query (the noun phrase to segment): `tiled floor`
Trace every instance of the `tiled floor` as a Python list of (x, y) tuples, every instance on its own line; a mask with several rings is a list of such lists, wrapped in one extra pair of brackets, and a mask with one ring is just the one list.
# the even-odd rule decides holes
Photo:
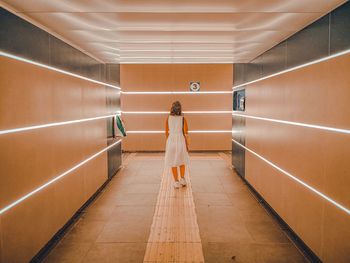
[[(192, 184), (192, 192), (205, 262), (252, 262), (256, 263), (307, 262), (286, 236), (275, 221), (269, 216), (240, 179), (229, 166), (227, 156), (221, 153), (191, 154), (191, 165), (189, 171)], [(45, 262), (143, 262), (146, 253), (147, 243), (150, 237), (152, 224), (155, 214), (162, 177), (163, 169), (163, 154), (130, 154), (124, 163), (124, 167), (109, 184), (102, 193), (86, 210), (82, 216), (47, 257)]]

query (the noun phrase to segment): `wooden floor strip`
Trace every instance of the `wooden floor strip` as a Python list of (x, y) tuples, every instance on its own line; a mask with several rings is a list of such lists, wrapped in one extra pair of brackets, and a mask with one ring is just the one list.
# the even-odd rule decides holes
[(193, 198), (191, 184), (188, 174), (186, 175), (187, 187), (183, 187), (179, 189), (174, 189), (172, 185), (173, 181), (169, 169), (163, 175), (152, 225), (145, 255), (144, 262), (191, 262), (195, 263), (200, 262), (204, 262), (202, 247)]

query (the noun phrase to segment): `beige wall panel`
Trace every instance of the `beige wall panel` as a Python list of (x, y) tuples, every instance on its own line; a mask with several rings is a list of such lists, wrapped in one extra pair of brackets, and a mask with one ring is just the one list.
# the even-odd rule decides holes
[[(249, 85), (246, 89), (247, 99), (247, 114), (257, 116), (350, 129), (350, 110), (348, 106), (350, 76), (348, 72), (350, 60), (350, 54), (287, 73)], [(349, 193), (350, 179), (349, 175), (350, 165), (347, 156), (350, 156), (350, 144), (349, 135), (315, 129), (268, 122), (266, 121), (246, 119), (246, 146), (275, 164), (346, 207), (350, 208), (350, 197)], [(246, 178), (315, 253), (325, 262), (349, 262), (349, 244), (349, 215), (314, 193), (289, 178), (251, 154), (246, 151)]]
[(3, 262), (20, 263), (25, 262), (29, 262), (36, 252), (42, 248), (42, 247), (57, 230), (58, 225), (52, 207), (54, 203), (54, 190), (53, 185), (34, 195), (5, 213), (2, 217), (2, 226), (3, 244), (2, 251)]
[[(60, 180), (56, 182), (53, 186), (54, 189), (53, 204), (51, 208), (54, 212), (55, 221), (58, 227), (63, 226), (72, 216), (85, 202), (86, 200), (84, 192), (84, 180), (85, 176), (83, 166), (77, 170), (69, 174)], [(51, 238), (49, 235), (47, 239)]]
[[(342, 134), (330, 133), (326, 133), (326, 138), (323, 143), (327, 151), (326, 158), (323, 160), (325, 164), (325, 172), (326, 176), (325, 180), (326, 188), (326, 193), (334, 199), (346, 207), (350, 209), (350, 175), (349, 177), (350, 169), (350, 135)], [(349, 220), (350, 222), (350, 215)]]
[[(196, 115), (192, 114), (186, 114), (185, 117), (188, 124), (189, 130), (203, 130), (204, 128), (208, 130), (232, 130), (232, 121), (228, 120), (229, 114), (200, 114)], [(136, 130), (165, 130), (166, 120), (169, 115), (163, 114), (153, 114), (137, 115), (132, 114), (128, 115), (123, 115), (122, 118), (126, 120), (125, 123), (126, 129), (131, 131)]]
[[(226, 64), (186, 64), (184, 65), (174, 64), (152, 65), (121, 65), (121, 86), (123, 91), (189, 91), (189, 85), (190, 81), (201, 81), (201, 91), (231, 91), (233, 79), (233, 66)], [(177, 100), (181, 101), (184, 111), (212, 111), (217, 110), (228, 111), (232, 111), (232, 94), (148, 94), (140, 95), (122, 94), (121, 101), (122, 111), (169, 111), (173, 102)], [(232, 118), (229, 114), (223, 115), (213, 115), (209, 114), (195, 115), (189, 114), (185, 116), (188, 120), (190, 130), (232, 130)], [(161, 140), (162, 135), (131, 134), (128, 137), (123, 144), (123, 150), (130, 151), (135, 151), (139, 150), (146, 151), (164, 150), (165, 141)], [(208, 134), (204, 135), (192, 135), (191, 146), (191, 150), (227, 150), (231, 149), (231, 141), (226, 138), (232, 135), (222, 134)], [(127, 130), (164, 130), (165, 115), (160, 116), (156, 115), (132, 115), (124, 114), (123, 118), (126, 124)], [(200, 140), (205, 136), (204, 142)]]
[[(8, 134), (0, 135), (0, 175), (0, 207), (2, 208), (71, 168), (85, 159), (106, 147), (106, 119)], [(105, 87), (28, 64), (0, 57), (1, 88), (0, 93), (0, 129), (10, 128), (98, 116), (106, 114), (106, 94)], [(103, 153), (83, 166), (7, 211), (1, 217), (1, 240), (0, 255), (1, 262), (28, 262), (107, 179), (107, 154)]]
[[(105, 114), (105, 107), (101, 108), (102, 102), (105, 106), (105, 87), (83, 80), (22, 62), (17, 61), (2, 57), (0, 59), (0, 84), (1, 88), (0, 93), (0, 129), (8, 129), (16, 127), (22, 127), (46, 123), (93, 117)], [(20, 78), (17, 76), (24, 76)]]
[(350, 62), (350, 54), (287, 73), (275, 77), (249, 85), (247, 91), (247, 114), (257, 116), (321, 125), (349, 129), (350, 127), (350, 107), (348, 107), (350, 95), (349, 82), (350, 84), (350, 74), (348, 74)]
[(189, 90), (189, 81), (201, 81), (201, 90), (228, 90), (232, 89), (233, 77), (233, 64), (155, 64), (141, 65), (123, 64), (121, 67), (121, 78), (122, 90), (127, 91), (162, 91)]
[(286, 222), (316, 253), (320, 253), (322, 244), (321, 240), (322, 234), (323, 221), (322, 217), (323, 213), (323, 199), (306, 189), (261, 160), (253, 156), (249, 153), (246, 153), (246, 178), (275, 210)]
[(106, 147), (106, 130), (105, 119), (95, 121), (77, 124), (53, 127), (11, 134), (3, 135), (0, 138), (0, 144), (2, 151), (0, 152), (1, 162), (1, 172), (4, 176), (0, 176), (0, 205), (2, 206), (12, 202), (29, 192), (55, 177), (102, 149)]
[(323, 233), (324, 237), (324, 244), (328, 244), (323, 247), (323, 252), (322, 257), (324, 260), (324, 262), (330, 262), (345, 263), (350, 262), (350, 241), (350, 223), (349, 216), (344, 216), (344, 212), (335, 207), (331, 205), (326, 205), (325, 208)]
[[(165, 151), (165, 134), (129, 134), (123, 141), (123, 150), (128, 151)], [(231, 144), (230, 146), (231, 138), (231, 134), (190, 134), (190, 151), (203, 151), (210, 150), (208, 151), (227, 150), (231, 150)]]
[(108, 173), (107, 168), (107, 153), (105, 152), (100, 155), (90, 162), (89, 162), (83, 167), (82, 167), (84, 171), (84, 199), (85, 201), (89, 199), (96, 191), (106, 180), (106, 177)]
[(185, 94), (170, 95), (168, 94), (160, 94), (152, 95), (154, 94), (139, 95), (122, 94), (121, 99), (122, 111), (170, 111), (171, 106), (174, 101), (180, 101), (183, 107), (183, 111), (187, 111), (224, 110), (232, 110), (232, 96), (229, 94), (197, 94), (199, 95)]
[[(325, 176), (325, 160), (327, 148), (325, 144), (325, 133), (319, 130), (309, 129), (302, 127), (285, 125), (258, 120), (246, 119), (247, 131), (246, 146), (303, 181), (319, 190), (326, 193)], [(256, 149), (255, 145), (258, 141), (259, 146)], [(309, 152), (311, 148), (313, 152)], [(257, 137), (253, 137), (255, 134)]]

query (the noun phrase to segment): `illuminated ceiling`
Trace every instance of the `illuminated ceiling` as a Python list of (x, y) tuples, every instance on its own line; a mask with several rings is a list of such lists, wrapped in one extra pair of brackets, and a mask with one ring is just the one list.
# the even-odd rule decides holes
[(18, 15), (42, 26), (80, 49), (104, 62), (115, 63), (235, 63), (248, 62), (343, 3), (344, 0), (248, 0), (241, 1), (231, 0), (112, 0), (6, 0), (1, 2), (3, 6)]

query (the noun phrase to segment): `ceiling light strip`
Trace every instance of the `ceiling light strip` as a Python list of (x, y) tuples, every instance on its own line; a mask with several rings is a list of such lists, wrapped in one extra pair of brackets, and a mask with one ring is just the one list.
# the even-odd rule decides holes
[(192, 50), (180, 49), (169, 49), (165, 50), (145, 49), (118, 49), (119, 51), (124, 52), (233, 52), (231, 53), (236, 52), (236, 51), (232, 49), (228, 50), (223, 49), (221, 50), (205, 49), (207, 50), (196, 49)]
[(345, 55), (350, 53), (350, 49), (348, 49), (341, 52), (319, 59), (303, 64), (284, 70), (267, 76), (251, 81), (241, 84), (234, 86), (233, 85), (233, 89), (237, 89), (241, 87), (261, 81), (267, 79), (280, 75), (296, 70), (302, 68), (319, 63), (335, 58), (341, 56)]
[(231, 58), (235, 56), (227, 57), (229, 56), (212, 56), (208, 57), (208, 56), (203, 57), (199, 56), (194, 57), (184, 56), (146, 56), (142, 57), (132, 56), (125, 56), (121, 55), (120, 59), (128, 59), (132, 60), (141, 59), (228, 59), (232, 60), (233, 59)]
[(117, 113), (113, 115), (108, 115), (96, 117), (82, 119), (74, 120), (67, 121), (61, 122), (50, 123), (32, 126), (23, 127), (10, 129), (4, 130), (0, 130), (0, 135), (8, 134), (12, 133), (21, 132), (25, 131), (38, 129), (50, 127), (59, 126), (65, 125), (78, 123), (96, 120), (114, 117)]
[(146, 60), (142, 61), (121, 61), (117, 63), (122, 64), (228, 64), (239, 63), (243, 63), (243, 61), (165, 61), (161, 60), (157, 61), (151, 61)]
[(91, 82), (97, 84), (107, 86), (116, 89), (120, 90), (120, 87), (115, 86), (110, 84), (95, 80), (67, 71), (57, 68), (47, 65), (28, 59), (14, 55), (4, 52), (0, 51), (0, 56), (2, 56), (13, 59), (23, 62), (27, 63), (57, 72), (74, 77)]
[(338, 203), (326, 195), (314, 188), (298, 178), (294, 176), (288, 172), (278, 166), (260, 155), (247, 147), (243, 145), (235, 140), (232, 139), (232, 141), (254, 155), (274, 168), (298, 183), (310, 190), (316, 194), (334, 205), (340, 209), (348, 214), (350, 214), (350, 210), (342, 205)]
[(347, 134), (350, 134), (350, 130), (346, 129), (337, 128), (310, 124), (297, 122), (287, 121), (277, 119), (273, 119), (269, 118), (259, 117), (248, 115), (236, 113), (236, 111), (234, 111), (232, 115), (246, 118), (254, 119), (272, 122), (278, 123), (291, 125), (304, 127), (318, 129), (322, 130), (335, 132)]
[[(125, 114), (137, 115), (142, 114), (169, 114), (169, 111), (123, 111), (120, 113)], [(184, 114), (232, 114), (232, 111), (183, 111)]]
[[(125, 133), (130, 134), (160, 134), (165, 133), (165, 131), (159, 130), (147, 130), (149, 131), (143, 130), (145, 131), (139, 130), (141, 131), (128, 131)], [(188, 131), (188, 133), (232, 133), (232, 130), (190, 130), (192, 131)]]
[(4, 213), (27, 199), (52, 184), (56, 182), (85, 164), (90, 161), (92, 160), (104, 152), (115, 146), (121, 142), (122, 141), (121, 139), (116, 142), (98, 152), (81, 162), (77, 164), (73, 167), (61, 174), (42, 185), (34, 190), (25, 195), (18, 199), (14, 202), (6, 206), (0, 210), (0, 215)]
[(144, 91), (146, 92), (140, 91), (121, 91), (122, 94), (131, 95), (148, 95), (167, 94), (198, 94), (232, 94), (232, 91), (202, 91), (198, 92), (184, 91)]

